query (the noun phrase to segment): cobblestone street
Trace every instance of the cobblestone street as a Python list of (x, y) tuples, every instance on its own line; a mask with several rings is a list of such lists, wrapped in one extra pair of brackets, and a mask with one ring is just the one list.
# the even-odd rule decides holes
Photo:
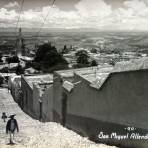
[(19, 107), (13, 100), (10, 94), (6, 89), (0, 89), (0, 114), (2, 114), (2, 112), (6, 112), (8, 116), (11, 114), (16, 114), (16, 118), (19, 126), (20, 132), (15, 135), (15, 137), (16, 145), (11, 146), (7, 143), (9, 143), (9, 134), (8, 136), (5, 132), (6, 121), (5, 123), (1, 118), (0, 123), (0, 148), (7, 148), (11, 147), (16, 148), (48, 148), (46, 147), (55, 148), (108, 148), (111, 146), (107, 146), (102, 144), (96, 144), (90, 141), (86, 138), (84, 138), (75, 133), (74, 132), (62, 127), (60, 124), (54, 123), (53, 122), (47, 123), (42, 123), (38, 121), (33, 119), (24, 113)]

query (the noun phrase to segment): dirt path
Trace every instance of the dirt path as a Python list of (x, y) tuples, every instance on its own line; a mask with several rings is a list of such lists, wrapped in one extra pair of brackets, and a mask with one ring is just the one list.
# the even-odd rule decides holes
[[(24, 113), (19, 107), (13, 100), (10, 94), (6, 89), (0, 89), (0, 117), (2, 113), (2, 112), (6, 112), (9, 115), (14, 113), (18, 122), (20, 131), (15, 137), (15, 140), (17, 144), (12, 146), (8, 145), (9, 141), (9, 137), (10, 136), (6, 135), (5, 130), (6, 122), (3, 122), (2, 118), (0, 121), (0, 148), (109, 148), (111, 147), (101, 144), (96, 144), (90, 141), (86, 138), (84, 138), (80, 136), (72, 131), (62, 127), (61, 125), (53, 122), (47, 123), (42, 123), (38, 121), (33, 119)], [(115, 148), (116, 147), (112, 147), (110, 148)]]

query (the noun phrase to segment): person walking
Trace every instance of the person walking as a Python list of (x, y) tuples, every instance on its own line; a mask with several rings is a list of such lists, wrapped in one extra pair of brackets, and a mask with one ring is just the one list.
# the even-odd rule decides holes
[(6, 122), (7, 116), (5, 112), (3, 112), (2, 115), (1, 119), (2, 118), (4, 122)]
[(18, 124), (16, 119), (13, 117), (16, 115), (10, 115), (9, 118), (10, 118), (7, 123), (6, 126), (6, 134), (8, 134), (9, 132), (10, 138), (10, 144), (14, 144), (14, 136), (16, 129), (18, 133), (19, 131)]

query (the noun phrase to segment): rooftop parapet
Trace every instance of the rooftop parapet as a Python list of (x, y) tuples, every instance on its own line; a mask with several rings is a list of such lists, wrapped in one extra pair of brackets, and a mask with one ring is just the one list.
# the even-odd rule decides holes
[(90, 86), (97, 89), (100, 89), (102, 86), (106, 81), (110, 75), (111, 74), (115, 73), (119, 73), (131, 71), (145, 70), (148, 69), (148, 58), (140, 58), (142, 59), (130, 60), (132, 61), (118, 62), (114, 67), (110, 66), (106, 67), (102, 67), (95, 69), (94, 67), (94, 70), (90, 71), (90, 70), (88, 71), (76, 72), (76, 75), (78, 75), (89, 82), (90, 82)]

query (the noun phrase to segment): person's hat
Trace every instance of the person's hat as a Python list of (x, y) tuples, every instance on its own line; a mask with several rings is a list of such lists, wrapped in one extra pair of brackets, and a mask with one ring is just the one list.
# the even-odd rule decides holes
[(9, 118), (15, 118), (13, 117), (17, 115), (14, 114), (12, 115), (10, 115)]

